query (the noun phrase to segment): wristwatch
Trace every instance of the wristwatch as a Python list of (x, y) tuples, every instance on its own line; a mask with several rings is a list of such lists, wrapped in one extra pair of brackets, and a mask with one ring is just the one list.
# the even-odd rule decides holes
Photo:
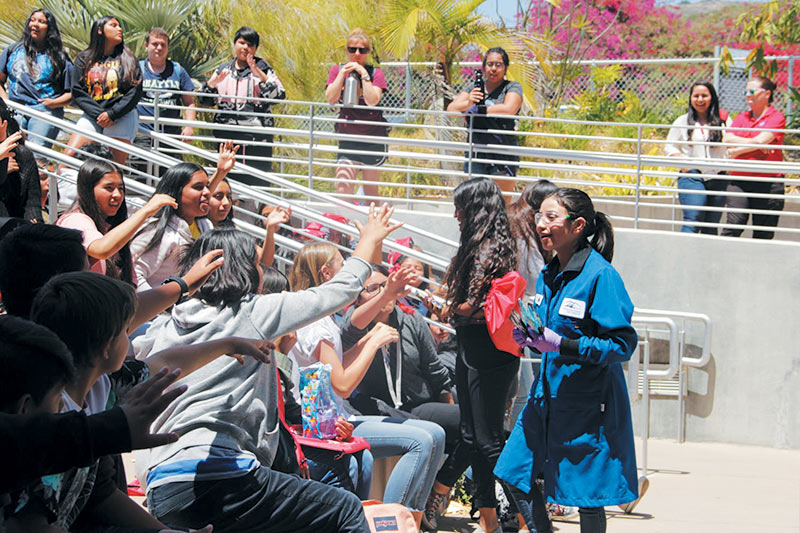
[(371, 78), (368, 73), (367, 75), (361, 76), (361, 80), (364, 81), (371, 81)]
[(189, 290), (188, 284), (182, 278), (175, 276), (170, 276), (163, 281), (162, 285), (172, 282), (177, 283), (180, 287), (181, 292), (179, 297), (177, 301), (179, 302), (183, 300), (186, 295), (188, 294)]

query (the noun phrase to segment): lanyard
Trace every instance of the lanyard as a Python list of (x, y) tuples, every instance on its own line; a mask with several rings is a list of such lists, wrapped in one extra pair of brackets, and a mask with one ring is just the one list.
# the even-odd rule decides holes
[(397, 371), (394, 386), (392, 388), (392, 383), (388, 348), (382, 345), (381, 349), (388, 390), (395, 409), (399, 409), (402, 405), (401, 389), (402, 365), (400, 347), (400, 338), (395, 344), (396, 366)]

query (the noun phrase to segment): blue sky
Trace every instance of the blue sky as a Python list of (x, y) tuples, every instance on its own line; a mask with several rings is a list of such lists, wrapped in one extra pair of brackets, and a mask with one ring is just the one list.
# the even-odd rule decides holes
[[(498, 14), (509, 26), (513, 22), (518, 3), (518, 0), (486, 0), (477, 10), (486, 16), (496, 20), (498, 19)], [(677, 4), (682, 2), (673, 0), (662, 0), (657, 3), (672, 4)], [(521, 0), (523, 5), (527, 5), (529, 3), (525, 0)], [(687, 0), (692, 3), (703, 0)], [(743, 0), (727, 0), (733, 3)], [(753, 0), (756, 1), (764, 1), (762, 0)]]

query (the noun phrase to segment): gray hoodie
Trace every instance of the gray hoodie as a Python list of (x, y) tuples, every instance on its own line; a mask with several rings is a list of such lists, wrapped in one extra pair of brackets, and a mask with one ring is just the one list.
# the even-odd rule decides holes
[[(221, 357), (177, 382), (188, 385), (188, 390), (168, 407), (154, 422), (152, 429), (158, 432), (176, 432), (181, 436), (177, 442), (153, 449), (147, 454), (148, 472), (162, 463), (189, 465), (196, 461), (207, 466), (209, 456), (234, 459), (238, 465), (249, 464), (251, 469), (260, 465), (271, 467), (277, 449), (278, 431), (276, 372), (273, 364), (265, 365), (247, 357), (243, 366), (232, 358)], [(212, 307), (195, 298), (174, 306), (171, 315), (158, 317), (145, 334), (132, 342), (139, 359), (167, 348), (234, 336), (259, 339), (272, 339), (326, 316), (354, 301), (371, 272), (368, 262), (352, 257), (334, 278), (321, 286), (298, 292), (246, 296), (237, 314), (230, 308)], [(148, 477), (148, 489), (167, 482), (230, 477), (229, 472), (210, 469), (199, 475), (190, 468), (176, 470), (170, 467), (160, 469), (157, 476)]]

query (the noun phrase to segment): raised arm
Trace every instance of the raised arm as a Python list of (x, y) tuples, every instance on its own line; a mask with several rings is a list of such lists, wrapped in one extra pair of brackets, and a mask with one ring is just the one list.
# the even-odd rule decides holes
[(163, 368), (180, 368), (184, 377), (221, 356), (226, 355), (236, 358), (242, 364), (244, 364), (244, 356), (252, 357), (267, 365), (272, 362), (271, 355), (275, 344), (266, 340), (256, 340), (237, 337), (228, 337), (200, 343), (170, 348), (151, 355), (143, 360), (150, 370), (151, 374), (157, 372)]
[(345, 364), (340, 361), (332, 344), (327, 341), (320, 342), (315, 351), (314, 355), (320, 362), (331, 365), (331, 384), (336, 394), (343, 398), (348, 398), (360, 383), (368, 370), (377, 351), (383, 346), (397, 341), (399, 337), (397, 330), (385, 324), (377, 324), (373, 329), (349, 350), (343, 356)]
[(97, 260), (105, 260), (113, 256), (131, 240), (137, 231), (146, 221), (163, 207), (167, 206), (177, 209), (177, 202), (171, 196), (164, 194), (156, 194), (141, 208), (123, 222), (110, 230), (102, 237), (92, 242), (87, 248), (87, 254)]
[(360, 305), (354, 310), (350, 319), (350, 323), (357, 329), (362, 330), (366, 328), (389, 302), (395, 301), (406, 296), (410, 292), (405, 288), (418, 277), (416, 271), (408, 267), (404, 267), (390, 274), (385, 285), (381, 290), (379, 295)]

